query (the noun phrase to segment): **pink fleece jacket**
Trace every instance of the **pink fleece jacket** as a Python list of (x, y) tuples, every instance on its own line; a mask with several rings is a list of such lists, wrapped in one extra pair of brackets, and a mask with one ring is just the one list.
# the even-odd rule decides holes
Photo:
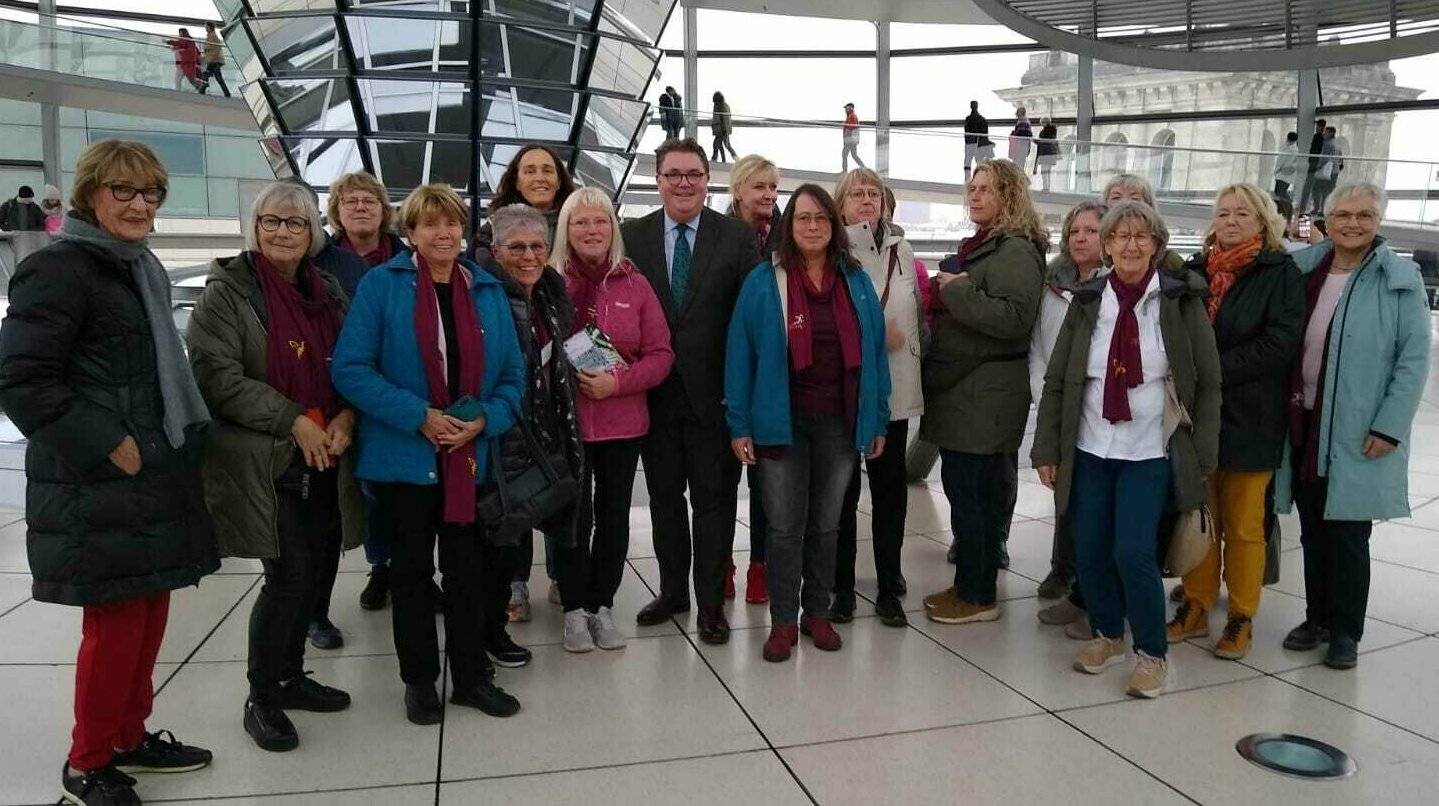
[[(617, 382), (614, 393), (605, 399), (595, 400), (579, 394), (578, 410), (582, 440), (588, 443), (641, 437), (648, 433), (649, 419), (646, 392), (668, 377), (674, 360), (670, 333), (662, 306), (650, 284), (627, 258), (610, 270), (594, 296), (597, 327), (608, 336), (626, 363), (612, 370)], [(576, 323), (588, 321), (588, 311), (576, 311)], [(567, 275), (567, 288), (573, 297), (575, 280)]]

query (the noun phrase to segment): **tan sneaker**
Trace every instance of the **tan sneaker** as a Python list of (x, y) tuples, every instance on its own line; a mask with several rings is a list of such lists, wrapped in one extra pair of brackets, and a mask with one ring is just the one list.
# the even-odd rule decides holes
[(1222, 635), (1216, 644), (1214, 651), (1215, 656), (1223, 659), (1238, 660), (1244, 658), (1248, 653), (1251, 647), (1253, 626), (1250, 618), (1243, 615), (1231, 615), (1228, 619)]
[(1123, 638), (1111, 639), (1099, 636), (1090, 640), (1075, 657), (1073, 667), (1078, 671), (1090, 674), (1098, 674), (1105, 670), (1126, 660), (1128, 655), (1128, 648)]
[(958, 600), (956, 588), (952, 586), (939, 592), (924, 597), (923, 603), (926, 610), (932, 610), (938, 607), (942, 604), (957, 604)]
[(1137, 651), (1137, 662), (1128, 682), (1127, 695), (1135, 697), (1153, 699), (1163, 693), (1167, 674), (1167, 660), (1152, 657), (1141, 651)]
[(1173, 644), (1181, 642), (1191, 638), (1209, 636), (1208, 612), (1192, 599), (1186, 599), (1177, 610), (1175, 616), (1166, 626), (1168, 643)]
[(996, 603), (985, 605), (980, 605), (956, 599), (952, 602), (942, 600), (935, 608), (926, 610), (927, 617), (932, 621), (945, 624), (962, 624), (966, 623), (994, 621), (999, 618), (1000, 612)]

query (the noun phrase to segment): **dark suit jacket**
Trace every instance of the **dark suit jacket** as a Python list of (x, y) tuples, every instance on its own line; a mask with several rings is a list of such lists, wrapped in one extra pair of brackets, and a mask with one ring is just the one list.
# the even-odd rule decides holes
[(663, 305), (671, 334), (676, 361), (669, 377), (649, 393), (650, 412), (653, 417), (675, 417), (683, 412), (679, 409), (687, 401), (693, 415), (702, 422), (723, 425), (725, 414), (723, 402), (725, 354), (729, 323), (743, 279), (759, 262), (752, 229), (744, 222), (706, 208), (702, 211), (693, 252), (694, 256), (685, 298), (679, 306), (673, 301), (665, 252), (663, 209), (622, 225), (621, 232), (627, 257), (643, 272)]

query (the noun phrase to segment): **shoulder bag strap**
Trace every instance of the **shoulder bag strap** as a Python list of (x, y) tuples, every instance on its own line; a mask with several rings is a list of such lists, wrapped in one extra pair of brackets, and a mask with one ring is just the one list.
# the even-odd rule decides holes
[(899, 255), (898, 242), (890, 248), (890, 257), (888, 264), (885, 285), (882, 293), (881, 302), (881, 309), (885, 308), (890, 294), (890, 288), (893, 276), (898, 267)]

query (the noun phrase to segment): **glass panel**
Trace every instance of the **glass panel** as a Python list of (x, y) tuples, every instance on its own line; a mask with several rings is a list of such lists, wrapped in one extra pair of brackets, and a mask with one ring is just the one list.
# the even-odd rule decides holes
[[(1219, 73), (1160, 70), (1096, 61), (1094, 65), (1094, 102), (1096, 115), (1106, 115), (1294, 107), (1297, 101), (1297, 81), (1292, 71)], [(1068, 73), (1077, 72), (1077, 57), (1066, 53), (1063, 59), (1064, 73), (1024, 82), (1024, 88), (1032, 92), (1043, 89), (1056, 80), (1069, 82)]]
[[(482, 111), (483, 126), (482, 137), (511, 137), (535, 140), (568, 140), (579, 100), (579, 94), (568, 90), (554, 90), (525, 87), (485, 87), (487, 105)], [(518, 97), (518, 116), (515, 111), (514, 95)]]
[[(43, 160), (43, 154), (41, 130), (40, 126), (14, 125), (0, 123), (0, 159), (21, 160)], [(0, 195), (5, 192), (6, 188), (0, 188)]]
[(41, 125), (40, 105), (36, 103), (6, 99), (0, 99), (0, 120), (8, 123), (30, 125)]
[(471, 25), (468, 21), (381, 17), (347, 16), (346, 21), (359, 66), (363, 69), (445, 71), (464, 72), (468, 70), (471, 46), (470, 35)]
[(423, 183), (423, 175), (427, 144), (422, 142), (374, 141), (375, 160), (380, 181), (392, 190), (402, 190), (416, 187)]
[(597, 44), (598, 48), (590, 73), (589, 87), (617, 92), (636, 98), (644, 96), (658, 59), (658, 51), (639, 48), (627, 42), (600, 37)]
[(336, 32), (333, 17), (267, 17), (249, 20), (247, 24), (275, 73), (280, 74), (318, 70), (335, 70), (348, 68), (344, 58), (338, 49)]
[[(1439, 130), (1439, 109), (1339, 115), (1320, 113), (1337, 131), (1336, 139), (1345, 158), (1340, 182), (1371, 181), (1385, 188), (1389, 195), (1386, 216), (1397, 220), (1434, 222), (1439, 216), (1439, 200), (1427, 200), (1428, 195), (1439, 191), (1439, 176), (1435, 166), (1434, 132)], [(1365, 158), (1425, 161), (1392, 161), (1386, 164), (1369, 162)], [(1301, 138), (1301, 150), (1308, 150), (1308, 136)]]
[(359, 148), (355, 140), (326, 138), (322, 139), (307, 139), (291, 142), (291, 155), (300, 167), (300, 175), (309, 184), (319, 186), (327, 185), (342, 174), (363, 169)]
[(289, 132), (320, 131), (353, 132), (357, 128), (346, 82), (339, 79), (283, 79), (266, 82), (278, 106), (278, 113)]
[[(743, 59), (701, 59), (698, 68), (699, 97), (685, 99), (687, 107), (699, 110), (701, 129), (708, 130), (713, 93), (723, 91), (731, 110), (734, 122), (739, 127), (747, 117), (843, 121), (843, 104), (853, 102), (861, 119), (873, 119), (875, 107), (876, 66), (873, 58), (747, 58)], [(842, 88), (842, 92), (828, 91), (776, 92), (776, 81), (785, 76), (820, 82), (827, 88)], [(928, 74), (915, 88), (931, 88), (937, 74)], [(932, 102), (936, 95), (927, 89), (915, 95)], [(904, 60), (894, 59), (892, 68), (896, 77)], [(683, 91), (682, 83), (670, 82)], [(960, 72), (945, 75), (968, 75)]]
[[(378, 132), (430, 133), (437, 130), (455, 133), (469, 133), (471, 127), (468, 85), (450, 82), (406, 81), (390, 81), (362, 79), (358, 82), (372, 126)], [(438, 103), (438, 120), (432, 125), (432, 116)]]
[(209, 177), (207, 182), (209, 214), (213, 216), (234, 218), (239, 216), (238, 203), (238, 183), (235, 179)]
[(1160, 199), (1209, 201), (1219, 188), (1234, 182), (1255, 182), (1261, 187), (1273, 187), (1274, 154), (1294, 124), (1291, 118), (1264, 119), (1159, 121), (1139, 123), (1095, 124), (1092, 137), (1098, 145), (1088, 159), (1093, 175), (1089, 187), (1099, 188), (1117, 173), (1137, 173), (1148, 178)]
[(892, 50), (908, 48), (963, 47), (994, 45), (1023, 44), (1031, 42), (1028, 38), (1002, 25), (987, 24), (890, 23), (890, 42)]
[(165, 166), (169, 175), (188, 175), (203, 176), (205, 172), (204, 141), (200, 135), (142, 131), (132, 131), (98, 128), (90, 128), (88, 134), (90, 144), (112, 138), (139, 141), (149, 146)]
[(1336, 68), (1319, 69), (1322, 104), (1332, 105), (1434, 98), (1439, 96), (1439, 53), (1369, 65)]
[(492, 8), (494, 16), (498, 17), (580, 27), (587, 27), (593, 16), (596, 0), (486, 0), (485, 4), (487, 8)]
[(254, 136), (244, 137), (218, 136), (206, 134), (206, 151), (207, 175), (214, 177), (257, 178), (270, 178), (272, 173), (265, 161)]
[[(698, 12), (698, 49), (803, 49), (819, 42), (824, 49), (858, 49), (873, 50), (876, 45), (876, 30), (873, 23), (862, 20), (848, 20), (728, 11), (700, 8)], [(795, 34), (803, 31), (802, 37)]]
[[(336, 8), (335, 0), (250, 0), (249, 4), (254, 13), (259, 14), (282, 13), (300, 11), (315, 11), (332, 10)], [(234, 4), (238, 5), (238, 0), (229, 0)]]
[(577, 80), (579, 69), (593, 36), (527, 29), (505, 25), (502, 31), (508, 39), (508, 59), (497, 62), (486, 73), (487, 77), (508, 77), (573, 85)]
[(447, 183), (462, 192), (469, 187), (472, 156), (475, 150), (470, 143), (450, 142), (436, 142), (431, 145), (430, 175), (428, 181), (432, 183), (439, 182)]
[(171, 175), (167, 195), (161, 214), (167, 217), (201, 217), (210, 216), (207, 180), (202, 176), (175, 176)]
[[(604, 5), (600, 27), (602, 31), (607, 30), (612, 26), (626, 36), (651, 42), (657, 41), (673, 9), (677, 9), (677, 4), (669, 2), (654, 2), (654, 0), (607, 0)], [(680, 24), (669, 28), (683, 28)]]
[(648, 106), (642, 102), (617, 99), (599, 96), (591, 96), (579, 144), (583, 147), (595, 145), (611, 148), (627, 150), (631, 147), (639, 125), (644, 121)]
[(631, 164), (630, 158), (622, 155), (590, 152), (581, 152), (575, 171), (577, 180), (584, 185), (599, 187), (612, 193), (622, 184)]
[[(893, 116), (895, 120), (955, 120), (964, 118), (969, 112), (969, 101), (978, 101), (980, 114), (998, 119), (1014, 118), (1016, 105), (1025, 105), (1034, 121), (1043, 115), (1070, 116), (1075, 114), (1075, 95), (1077, 87), (1077, 61), (1072, 57), (1052, 58), (1049, 52), (1011, 52), (1007, 53), (897, 57), (892, 60)], [(914, 91), (929, 86), (936, 76), (964, 75), (963, 93), (942, 99), (929, 92)], [(866, 117), (865, 111), (859, 110), (860, 117)]]

